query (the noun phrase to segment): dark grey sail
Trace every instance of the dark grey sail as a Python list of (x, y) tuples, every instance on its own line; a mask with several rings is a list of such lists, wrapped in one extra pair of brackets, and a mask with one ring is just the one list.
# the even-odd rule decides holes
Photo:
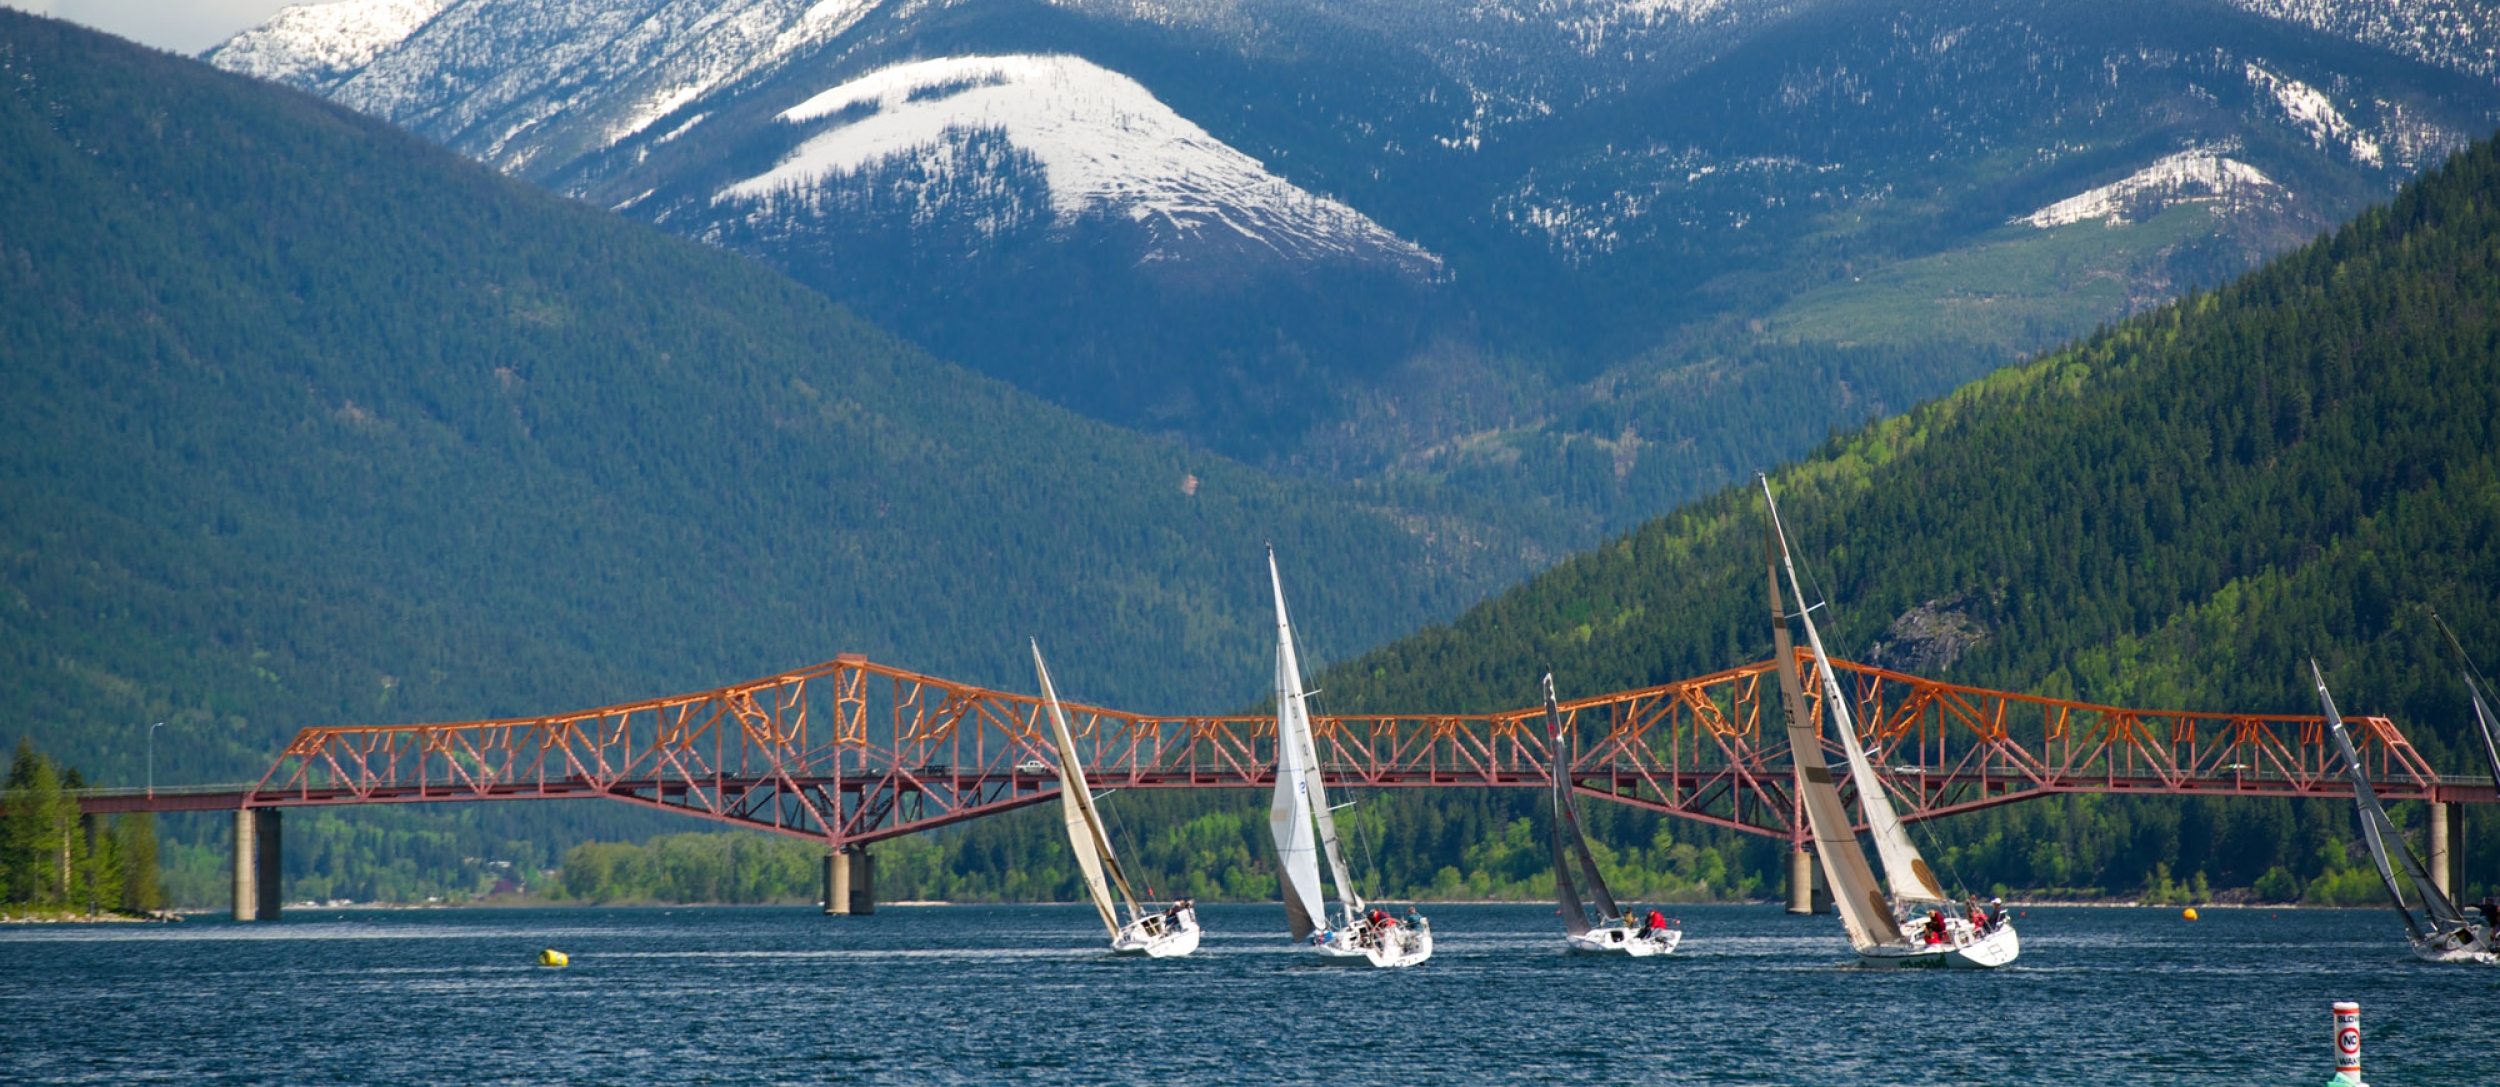
[(2471, 657), (2466, 654), (2461, 642), (2435, 610), (2431, 616), (2455, 652), (2461, 664), (2461, 676), (2469, 692), (2487, 764), (2496, 781), (2500, 781), (2500, 723), (2495, 721), (2486, 699)]
[(2500, 782), (2500, 724), (2496, 724), (2479, 685), (2470, 673), (2463, 676), (2468, 687), (2480, 732), (2487, 761), (2496, 782)]
[[(2464, 926), (2464, 918), (2435, 885), (2378, 800), (2339, 713), (2328, 692), (2320, 670), (2312, 660), (2313, 677), (2330, 730), (2343, 757), (2366, 842), (2393, 905), (2416, 940)], [(2433, 926), (2428, 934), (2407, 903), (2390, 862), (2399, 861)]]
[[(1568, 773), (1569, 745), (1564, 735), (1551, 673), (1544, 676), (1542, 689), (1548, 721), (1553, 809), (1551, 840), (1558, 902), (1565, 916), (1568, 931), (1576, 936), (1591, 929), (1587, 905), (1596, 905), (1600, 922), (1623, 916), (1594, 860), (1577, 816)], [(1572, 878), (1570, 859), (1566, 857), (1566, 840), (1593, 903), (1584, 903)]]

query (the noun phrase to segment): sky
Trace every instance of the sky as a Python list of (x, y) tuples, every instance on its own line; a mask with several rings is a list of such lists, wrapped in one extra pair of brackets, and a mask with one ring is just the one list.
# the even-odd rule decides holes
[(0, 4), (75, 22), (170, 51), (193, 55), (221, 42), (237, 32), (257, 24), (291, 3), (312, 3), (320, 0), (0, 0)]

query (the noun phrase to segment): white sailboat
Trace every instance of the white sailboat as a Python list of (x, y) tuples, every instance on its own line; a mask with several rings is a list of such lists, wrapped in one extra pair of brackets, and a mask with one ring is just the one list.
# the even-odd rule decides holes
[[(2324, 714), (2345, 763), (2365, 841), (2394, 908), (2403, 919), (2414, 956), (2427, 962), (2500, 965), (2500, 945), (2494, 944), (2495, 934), (2486, 926), (2468, 919), (2441, 892), (2381, 806), (2314, 659), (2312, 672)], [(2420, 903), (2420, 916), (2408, 905), (2390, 860), (2400, 863)]]
[[(1566, 927), (1566, 948), (1571, 954), (1647, 957), (1669, 954), (1680, 944), (1682, 930), (1655, 923), (1635, 923), (1632, 914), (1619, 908), (1589, 850), (1569, 784), (1570, 745), (1564, 731), (1552, 677), (1549, 672), (1541, 682), (1548, 723), (1552, 810), (1550, 832), (1557, 902)], [(1589, 893), (1585, 900), (1580, 893), (1583, 880)], [(1576, 881), (1572, 861), (1576, 857), (1578, 875)]]
[[(1184, 900), (1157, 914), (1143, 910), (1121, 868), (1097, 810), (1061, 704), (1036, 642), (1032, 643), (1035, 663), (1049, 716), (1057, 758), (1064, 822), (1088, 892), (1111, 938), (1111, 951), (1115, 956), (1180, 957), (1195, 952), (1202, 933), (1192, 905)], [(1113, 896), (1115, 887), (1128, 919), (1123, 922)]]
[[(1769, 571), (1776, 654), (1799, 789), (1833, 901), (1861, 963), (1873, 967), (1982, 969), (2007, 965), (2020, 955), (2019, 941), (2012, 923), (2001, 914), (1985, 922), (1965, 915), (1954, 906), (1905, 832), (1859, 742), (1848, 705), (1808, 609), (1790, 616), (1782, 611), (1777, 567)], [(1805, 713), (1803, 688), (1787, 626), (1791, 617), (1803, 622), (1823, 694), (1822, 703), (1838, 733), (1891, 891), (1889, 898), (1877, 887), (1822, 753), (1819, 721)], [(1802, 602), (1804, 596), (1766, 478), (1759, 477), (1789, 587)]]
[[(1276, 678), (1277, 758), (1276, 788), (1271, 807), (1271, 827), (1279, 855), (1280, 886), (1294, 939), (1308, 945), (1324, 963), (1381, 967), (1409, 967), (1429, 959), (1434, 947), (1429, 922), (1411, 913), (1406, 921), (1369, 908), (1354, 885), (1343, 858), (1318, 759), (1281, 584), (1271, 548), (1269, 562), (1277, 618), (1278, 646)], [(1323, 901), (1318, 860), (1325, 855), (1341, 912), (1332, 924)]]

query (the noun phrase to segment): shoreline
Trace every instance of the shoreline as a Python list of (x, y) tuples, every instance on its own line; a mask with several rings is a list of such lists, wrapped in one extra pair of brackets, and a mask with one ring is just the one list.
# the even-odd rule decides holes
[[(494, 909), (519, 910), (566, 909), (630, 910), (639, 909), (806, 909), (819, 905), (810, 900), (752, 903), (639, 901), (588, 902), (503, 896), (499, 898), (458, 902), (412, 903), (359, 902), (347, 903), (289, 902), (282, 907), (287, 912), (395, 912)], [(2187, 903), (2150, 903), (2134, 898), (2084, 899), (2007, 897), (2005, 905), (2010, 908), (2076, 908), (2282, 910), (2366, 909), (2370, 908), (2216, 900)], [(879, 908), (985, 907), (998, 908), (1049, 908), (1087, 905), (1082, 902), (996, 902), (973, 900), (899, 900), (877, 902)], [(1455, 906), (1551, 906), (1550, 901), (1507, 899), (1425, 899), (1383, 898), (1373, 900), (1380, 905)], [(164, 911), (160, 917), (96, 916), (93, 922), (173, 922), (188, 916), (220, 917), (225, 910), (190, 908)], [(1641, 902), (1646, 907), (1738, 907), (1783, 908), (1784, 899), (1756, 899), (1703, 902)], [(37, 917), (0, 916), (0, 923), (87, 923), (84, 915), (60, 914)], [(1274, 900), (1236, 902), (1207, 900), (1199, 905), (1238, 906), (1278, 905)]]

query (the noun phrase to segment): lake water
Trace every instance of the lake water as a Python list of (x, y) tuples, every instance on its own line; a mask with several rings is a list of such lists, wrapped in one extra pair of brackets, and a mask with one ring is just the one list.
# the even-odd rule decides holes
[[(0, 931), (0, 1081), (15, 1083), (346, 1084), (1131, 1084), (1292, 1083), (2156, 1084), (2323, 1085), (2330, 1076), (2329, 1005), (2340, 998), (2362, 1002), (2367, 1079), (2381, 1087), (2500, 1084), (2500, 969), (2422, 966), (2406, 956), (2395, 920), (2382, 912), (2209, 909), (2193, 924), (2173, 910), (2033, 907), (2018, 919), (2025, 951), (2016, 967), (1989, 973), (1884, 973), (1851, 968), (1836, 920), (1788, 917), (1769, 906), (1683, 907), (1684, 948), (1663, 960), (1599, 961), (1564, 957), (1551, 907), (1436, 907), (1436, 959), (1405, 972), (1316, 967), (1286, 945), (1281, 906), (1205, 906), (1209, 936), (1197, 957), (1165, 963), (1105, 958), (1101, 928), (1086, 907), (883, 907), (871, 918), (826, 917), (803, 909), (288, 911), (284, 923), (10, 927)], [(535, 967), (542, 946), (570, 952), (569, 969)]]

